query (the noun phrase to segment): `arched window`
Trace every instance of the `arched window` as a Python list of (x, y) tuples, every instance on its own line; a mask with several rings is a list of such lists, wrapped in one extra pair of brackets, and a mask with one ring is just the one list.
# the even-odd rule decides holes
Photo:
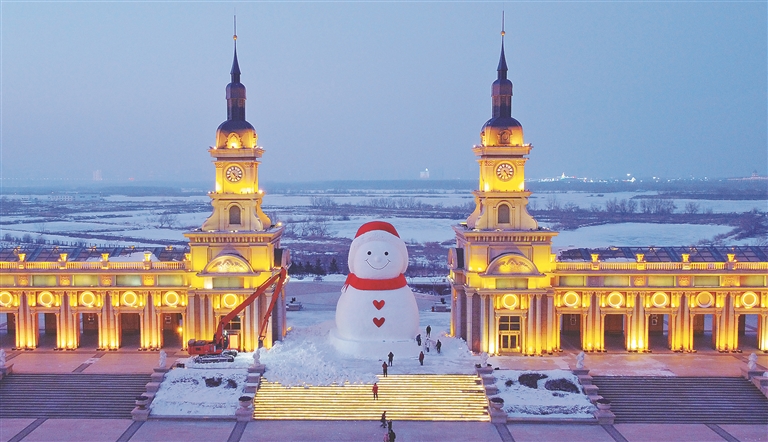
[(241, 223), (241, 210), (238, 206), (234, 205), (229, 208), (229, 224), (232, 225), (240, 225)]
[(510, 207), (506, 204), (502, 204), (498, 206), (497, 213), (497, 224), (510, 224)]

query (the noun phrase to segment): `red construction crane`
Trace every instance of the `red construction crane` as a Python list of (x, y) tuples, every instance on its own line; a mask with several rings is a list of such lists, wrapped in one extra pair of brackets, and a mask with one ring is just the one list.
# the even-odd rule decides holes
[(286, 268), (281, 268), (279, 273), (275, 274), (262, 284), (247, 298), (230, 312), (220, 319), (212, 341), (189, 339), (188, 344), (188, 353), (193, 356), (197, 356), (195, 362), (233, 362), (238, 351), (226, 349), (229, 345), (229, 337), (224, 327), (248, 306), (261, 296), (269, 288), (275, 284), (272, 299), (261, 321), (259, 329), (259, 342), (264, 339), (269, 318), (281, 291), (287, 275)]

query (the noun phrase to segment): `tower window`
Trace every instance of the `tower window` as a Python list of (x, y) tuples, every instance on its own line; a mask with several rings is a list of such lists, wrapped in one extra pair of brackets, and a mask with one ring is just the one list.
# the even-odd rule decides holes
[(232, 225), (240, 225), (241, 223), (241, 209), (237, 206), (231, 206), (229, 209), (229, 224)]
[(502, 204), (498, 206), (497, 213), (497, 218), (498, 224), (510, 224), (510, 207), (506, 204)]

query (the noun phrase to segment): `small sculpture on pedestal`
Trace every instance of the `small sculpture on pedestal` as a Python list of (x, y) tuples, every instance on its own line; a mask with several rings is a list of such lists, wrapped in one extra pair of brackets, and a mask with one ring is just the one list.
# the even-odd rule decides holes
[(751, 353), (749, 357), (748, 356), (748, 361), (747, 366), (748, 370), (752, 371), (756, 370), (757, 355), (755, 353)]
[(5, 367), (7, 359), (6, 355), (6, 351), (4, 349), (0, 349), (0, 368)]
[(578, 369), (582, 369), (584, 368), (584, 364), (585, 354), (583, 351), (579, 353), (576, 358), (576, 368)]
[(166, 364), (167, 353), (163, 350), (161, 350), (159, 354), (159, 360), (158, 367), (162, 369), (163, 368), (165, 368)]

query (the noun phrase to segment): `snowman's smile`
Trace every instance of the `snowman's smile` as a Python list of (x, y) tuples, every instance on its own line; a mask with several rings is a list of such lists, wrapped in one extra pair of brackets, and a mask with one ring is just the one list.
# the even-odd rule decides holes
[(381, 270), (387, 267), (388, 265), (391, 261), (389, 260), (386, 261), (383, 266), (379, 267), (374, 266), (370, 261), (366, 259), (365, 262), (372, 268), (376, 270)]

